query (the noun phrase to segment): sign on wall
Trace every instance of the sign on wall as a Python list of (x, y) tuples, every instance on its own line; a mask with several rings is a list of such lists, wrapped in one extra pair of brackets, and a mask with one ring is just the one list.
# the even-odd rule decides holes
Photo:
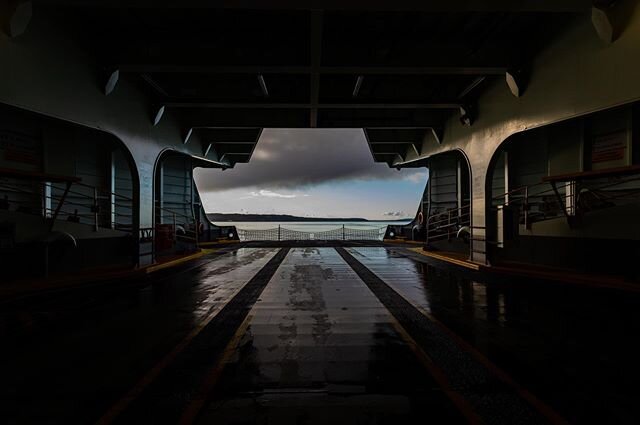
[(4, 128), (0, 128), (0, 166), (7, 168), (18, 168), (36, 170), (40, 169), (42, 160), (41, 145), (40, 138), (31, 134)]
[(613, 162), (616, 164), (609, 164), (613, 166), (622, 166), (626, 165), (627, 143), (627, 131), (617, 132), (594, 137), (592, 145), (592, 151), (591, 158), (592, 164), (596, 164)]

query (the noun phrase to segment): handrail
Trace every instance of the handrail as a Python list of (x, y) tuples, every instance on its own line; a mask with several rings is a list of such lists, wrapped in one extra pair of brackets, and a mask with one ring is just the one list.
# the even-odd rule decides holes
[[(172, 223), (156, 223), (156, 226), (160, 224), (171, 224), (173, 235), (173, 241), (184, 240), (195, 243), (197, 247), (199, 243), (199, 223), (196, 218), (173, 210), (155, 205), (155, 216), (161, 219), (170, 218)], [(185, 226), (193, 226), (193, 230), (188, 227), (183, 227), (184, 235), (178, 234), (178, 218), (180, 218)]]
[[(559, 192), (556, 183), (563, 180), (544, 178), (542, 182), (531, 185), (523, 186), (513, 189), (503, 194), (492, 197), (492, 200), (506, 199), (502, 206), (521, 205), (524, 224), (527, 228), (530, 224), (530, 207), (533, 205), (547, 204), (549, 201), (539, 202), (531, 202), (531, 198), (537, 198), (546, 196), (550, 194), (554, 194), (556, 204), (565, 216), (569, 219), (579, 213), (580, 201), (585, 193), (597, 194), (600, 199), (605, 200), (623, 199), (631, 194), (640, 193), (640, 189), (633, 188), (625, 189), (625, 193), (612, 196), (604, 196), (602, 192), (631, 182), (640, 181), (640, 176), (634, 175), (633, 177), (627, 178), (620, 178), (615, 181), (602, 183), (598, 185), (583, 183), (582, 187), (588, 190), (588, 192), (582, 192), (578, 187), (578, 181), (567, 181), (567, 184), (571, 186), (571, 191), (565, 196), (569, 196), (569, 206), (565, 205)], [(551, 188), (541, 191), (534, 191), (531, 189), (546, 185)], [(510, 195), (522, 192), (522, 196), (512, 198)], [(556, 214), (554, 217), (546, 217), (535, 221), (540, 221), (558, 217)], [(608, 176), (604, 173), (599, 177), (615, 178), (615, 176)]]
[[(39, 212), (36, 214), (51, 220), (51, 227), (59, 215), (86, 219), (93, 218), (93, 225), (96, 232), (101, 227), (117, 228), (132, 227), (132, 223), (118, 223), (115, 217), (134, 217), (134, 200), (126, 196), (94, 187), (80, 182), (76, 177), (63, 180), (57, 179), (48, 180), (51, 175), (37, 174), (37, 178), (32, 178), (28, 180), (36, 180), (40, 183), (39, 188), (31, 190), (0, 180), (0, 189), (6, 192), (38, 197), (46, 202), (38, 208)], [(111, 218), (109, 226), (101, 225), (101, 218), (100, 206), (109, 205)], [(25, 200), (13, 199), (9, 203), (20, 205), (34, 203)], [(73, 185), (91, 189), (91, 194), (72, 189)], [(61, 195), (55, 194), (48, 190), (44, 190), (47, 186), (52, 189), (61, 190)], [(75, 212), (64, 211), (63, 206), (75, 207)], [(90, 213), (78, 213), (79, 208), (89, 209)], [(131, 214), (122, 214), (121, 209), (127, 210)], [(58, 205), (54, 208), (50, 207), (54, 202)], [(13, 175), (9, 175), (4, 178), (13, 178)]]
[[(428, 217), (425, 224), (426, 236), (426, 244), (428, 245), (430, 241), (436, 239), (446, 236), (449, 238), (451, 237), (451, 226), (470, 224), (471, 220), (471, 204), (467, 204), (460, 207), (456, 207), (445, 210), (445, 211), (433, 214)], [(438, 235), (432, 235), (433, 231), (441, 230), (441, 223), (447, 223), (447, 227), (446, 232)]]

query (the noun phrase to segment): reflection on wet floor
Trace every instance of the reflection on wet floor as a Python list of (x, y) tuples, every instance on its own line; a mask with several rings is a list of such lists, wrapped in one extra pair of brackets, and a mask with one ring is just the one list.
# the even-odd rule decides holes
[(420, 364), (394, 328), (393, 318), (367, 287), (332, 248), (303, 248), (292, 250), (266, 288), (250, 314), (249, 327), (230, 362), (226, 364), (223, 378), (216, 388), (213, 399), (203, 411), (199, 423), (353, 423), (396, 423), (403, 419), (424, 419), (426, 414), (435, 421), (457, 422), (462, 419), (453, 410), (449, 401)]
[[(514, 423), (519, 411), (510, 400), (523, 400), (522, 393), (506, 384), (460, 340), (460, 336), (524, 387), (572, 423), (638, 423), (640, 351), (633, 342), (640, 331), (640, 297), (637, 293), (609, 291), (514, 279), (490, 280), (483, 276), (438, 268), (404, 255), (398, 248), (361, 247), (353, 248), (296, 248), (289, 251), (266, 248), (245, 248), (217, 257), (210, 257), (188, 270), (179, 270), (141, 285), (107, 287), (67, 292), (1, 305), (0, 330), (3, 348), (0, 352), (0, 417), (3, 423), (92, 423), (194, 330), (201, 326), (202, 332), (165, 368), (162, 376), (149, 385), (132, 416), (119, 416), (120, 423), (141, 423), (150, 416), (146, 407), (164, 405), (156, 390), (162, 389), (170, 400), (178, 400), (174, 414), (180, 417), (183, 405), (194, 405), (192, 396), (201, 397), (199, 423), (398, 423), (406, 420), (437, 423), (458, 423), (465, 420), (442, 391), (443, 383), (433, 370), (439, 369), (451, 386), (488, 423)], [(210, 370), (221, 370), (213, 386), (200, 385)], [(152, 409), (160, 423), (170, 423), (159, 409)], [(433, 361), (428, 373), (420, 349)], [(426, 311), (425, 316), (404, 300)], [(538, 417), (529, 414), (529, 424)]]
[(131, 386), (199, 322), (207, 315), (215, 312), (261, 269), (278, 250), (263, 248), (244, 248), (206, 262), (202, 267), (174, 275), (143, 288), (135, 287), (104, 293), (57, 296), (24, 305), (4, 306), (0, 316), (3, 348), (0, 352), (0, 418), (4, 418), (3, 423), (91, 423), (91, 414), (104, 409)]
[(597, 290), (536, 282), (524, 282), (516, 279), (498, 282), (479, 282), (464, 278), (459, 273), (429, 266), (383, 248), (349, 248), (354, 256), (388, 284), (412, 302), (428, 310), (438, 319), (481, 351), (493, 362), (505, 370), (521, 384), (545, 401), (572, 423), (636, 423), (640, 416), (637, 406), (640, 395), (636, 383), (640, 375), (640, 349), (631, 342), (640, 331), (640, 298), (637, 294)]

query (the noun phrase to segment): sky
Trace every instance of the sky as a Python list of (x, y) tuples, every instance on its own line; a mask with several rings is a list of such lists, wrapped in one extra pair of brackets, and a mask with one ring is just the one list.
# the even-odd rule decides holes
[(374, 220), (414, 217), (427, 181), (427, 172), (426, 168), (396, 170), (383, 163), (374, 163), (362, 129), (264, 129), (249, 164), (237, 163), (233, 169), (196, 169), (194, 175), (206, 212), (258, 214), (287, 214), (305, 217), (328, 218), (363, 218)]

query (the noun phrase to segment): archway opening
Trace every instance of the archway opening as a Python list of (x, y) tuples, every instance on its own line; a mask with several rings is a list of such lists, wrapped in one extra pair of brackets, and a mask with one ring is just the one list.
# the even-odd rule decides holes
[(274, 223), (302, 224), (311, 222), (338, 225), (346, 222), (380, 228), (396, 222), (409, 223), (416, 217), (427, 176), (425, 168), (396, 170), (387, 165), (375, 162), (362, 129), (264, 129), (249, 164), (236, 164), (235, 168), (223, 171), (218, 169), (197, 169), (194, 176), (206, 211), (215, 222), (221, 224), (233, 223), (259, 229), (275, 228)]
[(33, 277), (46, 274), (109, 266), (130, 266), (137, 262), (138, 212), (138, 176), (131, 156), (122, 142), (116, 137), (108, 133), (6, 105), (0, 105), (0, 235), (9, 275)]

